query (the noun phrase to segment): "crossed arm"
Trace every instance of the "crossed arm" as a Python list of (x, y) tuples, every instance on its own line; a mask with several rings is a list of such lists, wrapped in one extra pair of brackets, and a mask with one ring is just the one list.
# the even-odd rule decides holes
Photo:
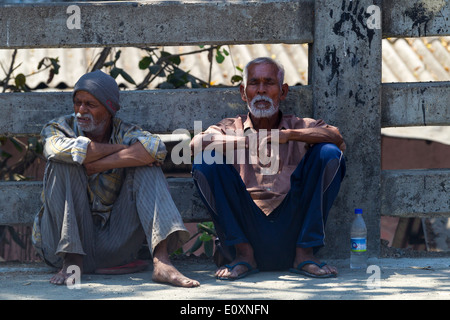
[[(281, 145), (290, 141), (300, 141), (309, 144), (314, 144), (326, 142), (327, 143), (332, 143), (339, 147), (343, 151), (345, 151), (346, 147), (344, 140), (338, 129), (332, 126), (328, 126), (324, 127), (319, 127), (299, 129), (287, 129), (278, 131), (278, 141)], [(226, 147), (227, 144), (232, 144), (234, 149), (245, 148), (248, 144), (249, 136), (230, 135), (226, 135), (218, 133), (206, 133), (195, 137), (191, 143), (191, 147), (192, 151), (199, 150), (204, 150), (206, 146), (212, 145), (209, 147), (220, 146)], [(266, 138), (268, 143), (273, 139), (269, 130), (266, 136), (260, 143), (264, 144)], [(258, 133), (251, 133), (256, 135)]]
[(86, 157), (83, 163), (86, 169), (88, 175), (108, 170), (117, 168), (132, 167), (150, 165), (160, 165), (148, 152), (140, 142), (136, 142), (130, 146), (119, 144), (107, 144), (91, 141), (88, 146), (87, 150)]
[(301, 141), (310, 144), (314, 144), (326, 142), (327, 143), (332, 143), (339, 147), (343, 151), (345, 151), (346, 147), (344, 140), (338, 129), (335, 127), (329, 126), (324, 127), (320, 127), (299, 129), (288, 129), (279, 131), (279, 143), (286, 143), (289, 141)]

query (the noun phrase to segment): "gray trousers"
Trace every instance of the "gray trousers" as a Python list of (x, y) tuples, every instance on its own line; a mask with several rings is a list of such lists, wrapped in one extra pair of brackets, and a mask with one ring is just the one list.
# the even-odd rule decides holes
[(108, 221), (103, 225), (97, 222), (91, 212), (87, 190), (88, 178), (82, 166), (48, 161), (44, 179), (44, 211), (39, 222), (42, 254), (46, 262), (56, 267), (60, 267), (65, 253), (71, 253), (83, 255), (83, 268), (86, 273), (92, 272), (97, 268), (111, 267), (125, 264), (134, 260), (146, 237), (151, 255), (160, 241), (167, 240), (169, 253), (179, 248), (188, 240), (190, 235), (185, 226), (169, 192), (167, 182), (160, 167), (147, 167), (127, 168), (125, 179), (118, 197), (114, 204)]

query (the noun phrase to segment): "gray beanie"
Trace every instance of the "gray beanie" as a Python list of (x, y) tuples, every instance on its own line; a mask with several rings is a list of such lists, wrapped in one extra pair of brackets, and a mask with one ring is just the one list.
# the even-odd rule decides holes
[(114, 78), (107, 74), (99, 70), (95, 71), (91, 72), (84, 75), (78, 80), (74, 87), (73, 94), (74, 98), (76, 91), (86, 91), (92, 95), (104, 105), (114, 117), (116, 113), (120, 108), (119, 99), (119, 89), (117, 84)]

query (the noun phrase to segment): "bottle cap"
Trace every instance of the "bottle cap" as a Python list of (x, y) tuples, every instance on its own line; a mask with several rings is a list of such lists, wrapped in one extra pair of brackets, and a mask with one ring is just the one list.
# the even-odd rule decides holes
[(355, 214), (362, 214), (363, 212), (363, 210), (361, 209), (355, 209)]

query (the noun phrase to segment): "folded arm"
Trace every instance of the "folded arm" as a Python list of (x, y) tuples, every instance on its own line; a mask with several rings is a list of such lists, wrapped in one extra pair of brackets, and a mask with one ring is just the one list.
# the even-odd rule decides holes
[(339, 147), (343, 152), (346, 148), (345, 143), (343, 138), (339, 131), (336, 127), (330, 126), (326, 126), (324, 127), (318, 127), (299, 129), (288, 129), (279, 131), (279, 143), (285, 143), (289, 141), (299, 141), (304, 142), (309, 144), (326, 143), (332, 143)]
[(203, 133), (195, 136), (192, 140), (190, 144), (191, 151), (193, 155), (201, 151), (205, 150), (205, 148), (211, 149), (222, 150), (228, 150), (225, 148), (239, 149), (248, 147), (248, 136), (236, 135), (226, 135), (219, 133)]
[(130, 146), (114, 144), (104, 144), (91, 142), (90, 146), (88, 148), (86, 158), (83, 164), (85, 166), (88, 175), (116, 168), (135, 167), (140, 166), (151, 165), (155, 163), (156, 159), (152, 157), (140, 142), (136, 142)]

